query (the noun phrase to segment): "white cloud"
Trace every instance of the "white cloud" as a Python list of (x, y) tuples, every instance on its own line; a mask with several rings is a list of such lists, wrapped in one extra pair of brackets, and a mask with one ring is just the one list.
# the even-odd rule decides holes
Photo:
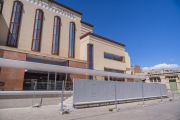
[(177, 64), (170, 64), (162, 63), (164, 64), (160, 64), (150, 67), (143, 67), (142, 69), (143, 71), (148, 70), (157, 69), (155, 70), (167, 69), (171, 70), (180, 69), (180, 66)]
[(169, 60), (171, 61), (175, 60), (173, 59)]

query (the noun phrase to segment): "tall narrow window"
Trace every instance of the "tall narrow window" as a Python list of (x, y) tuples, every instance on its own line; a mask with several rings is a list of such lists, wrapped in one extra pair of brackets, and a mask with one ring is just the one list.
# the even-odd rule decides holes
[(9, 46), (13, 46), (16, 47), (17, 45), (17, 40), (18, 36), (19, 28), (20, 21), (22, 8), (23, 4), (21, 2), (15, 1), (14, 3), (13, 10), (11, 18), (10, 29), (8, 39), (7, 45)]
[(41, 10), (36, 10), (35, 22), (34, 27), (33, 39), (32, 44), (32, 50), (39, 51), (40, 45), (41, 35), (42, 27), (43, 13)]
[[(88, 44), (87, 47), (87, 59), (88, 69), (93, 69), (93, 45), (92, 44)], [(93, 79), (93, 76), (88, 76), (88, 79)]]
[(75, 25), (72, 21), (70, 24), (70, 31), (69, 44), (69, 57), (73, 57), (72, 58), (74, 57), (74, 53), (75, 41)]
[(60, 18), (59, 17), (55, 17), (54, 22), (54, 26), (53, 39), (52, 53), (53, 54), (58, 54), (59, 46), (59, 38), (60, 24)]

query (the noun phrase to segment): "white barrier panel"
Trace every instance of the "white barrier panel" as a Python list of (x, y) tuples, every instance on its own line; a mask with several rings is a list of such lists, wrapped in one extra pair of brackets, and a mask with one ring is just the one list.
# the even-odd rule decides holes
[[(127, 82), (109, 81), (104, 81), (92, 80), (78, 79), (74, 79), (73, 82), (73, 104), (76, 105), (80, 104), (97, 103), (113, 101), (115, 100), (115, 84), (116, 86), (117, 102), (118, 100), (122, 100), (137, 99), (142, 98), (142, 86), (143, 84), (144, 98), (152, 97), (156, 97), (161, 96), (161, 92), (162, 94), (162, 96), (167, 96), (167, 92), (166, 85), (164, 84), (143, 83), (135, 82)], [(160, 93), (160, 89), (161, 87), (161, 91)]]

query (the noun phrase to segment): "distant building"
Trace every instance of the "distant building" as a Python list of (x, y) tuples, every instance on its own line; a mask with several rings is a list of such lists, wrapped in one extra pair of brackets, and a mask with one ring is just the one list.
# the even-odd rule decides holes
[(131, 65), (132, 73), (134, 75), (137, 73), (142, 73), (142, 70), (140, 66), (135, 65)]
[(148, 78), (144, 81), (147, 83), (153, 83), (162, 84), (166, 84), (167, 88), (168, 91), (172, 90), (172, 86), (173, 87), (173, 91), (179, 91), (180, 93), (180, 69), (178, 70), (174, 70), (162, 69), (161, 71), (155, 70), (149, 70), (145, 71), (142, 73), (136, 73), (136, 75), (148, 76)]

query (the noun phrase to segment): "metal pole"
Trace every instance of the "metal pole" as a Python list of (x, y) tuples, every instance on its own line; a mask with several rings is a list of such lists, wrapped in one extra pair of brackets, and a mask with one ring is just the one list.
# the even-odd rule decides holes
[(172, 91), (173, 99), (174, 101), (174, 95), (173, 90), (173, 86), (171, 84)]
[(55, 87), (54, 85), (54, 90), (56, 90), (56, 81), (57, 73), (55, 71), (55, 85), (54, 83)]
[(34, 86), (34, 91), (33, 95), (32, 106), (33, 106), (34, 97), (36, 84), (37, 81), (35, 79)]
[(63, 100), (64, 88), (64, 79), (62, 83), (62, 87), (61, 100), (61, 107), (60, 111), (63, 111)]
[(47, 90), (49, 90), (49, 71), (48, 73), (47, 84)]
[(117, 102), (116, 89), (116, 81), (115, 83), (115, 87), (114, 85), (115, 91), (115, 108), (117, 111)]
[(67, 87), (66, 83), (67, 85), (67, 74), (66, 72), (65, 83), (64, 90), (66, 90), (66, 85)]
[(161, 87), (160, 85), (160, 89), (161, 99), (161, 103), (162, 101), (162, 96)]
[(108, 81), (110, 81), (109, 76), (108, 74)]
[(143, 82), (142, 85), (142, 93), (143, 101), (143, 105), (145, 105), (144, 102), (144, 93), (143, 86)]

